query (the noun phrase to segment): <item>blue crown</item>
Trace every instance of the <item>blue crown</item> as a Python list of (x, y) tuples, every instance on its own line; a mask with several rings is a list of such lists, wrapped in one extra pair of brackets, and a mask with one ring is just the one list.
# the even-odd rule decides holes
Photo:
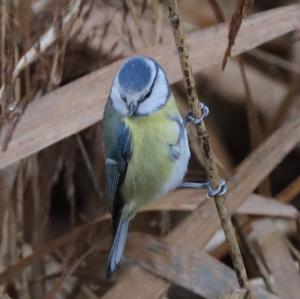
[(150, 83), (151, 77), (151, 68), (148, 61), (143, 57), (133, 57), (126, 61), (122, 67), (119, 73), (118, 77), (120, 86), (124, 92), (139, 92), (144, 90), (146, 86)]

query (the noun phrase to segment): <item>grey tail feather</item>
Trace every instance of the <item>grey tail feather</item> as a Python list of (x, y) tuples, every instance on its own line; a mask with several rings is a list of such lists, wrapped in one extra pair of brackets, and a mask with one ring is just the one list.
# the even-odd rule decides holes
[(107, 263), (106, 276), (108, 278), (110, 278), (113, 273), (117, 271), (120, 262), (124, 251), (127, 237), (129, 222), (130, 221), (121, 217), (115, 234), (111, 250), (108, 259)]

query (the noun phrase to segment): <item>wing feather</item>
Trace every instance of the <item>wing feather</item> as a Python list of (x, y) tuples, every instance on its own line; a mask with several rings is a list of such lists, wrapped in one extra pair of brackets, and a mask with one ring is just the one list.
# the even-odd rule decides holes
[(124, 205), (124, 199), (120, 191), (123, 182), (126, 175), (127, 167), (129, 161), (132, 153), (131, 135), (122, 118), (114, 109), (109, 100), (105, 108), (103, 126), (103, 140), (105, 157), (106, 171), (106, 177), (108, 196), (108, 205), (112, 216), (113, 228), (113, 237), (114, 239), (110, 254), (108, 258), (107, 271), (108, 278), (117, 268), (122, 256), (125, 247), (127, 235), (129, 220), (122, 217), (122, 212)]
[(132, 150), (130, 130), (128, 128), (125, 124), (121, 115), (116, 112), (109, 101), (108, 101), (105, 108), (103, 126), (103, 135), (106, 169), (106, 177), (108, 196), (108, 204), (113, 220), (114, 232), (116, 231), (120, 218), (120, 214), (124, 204), (124, 200), (120, 192), (120, 188), (126, 175), (127, 166), (131, 156)]

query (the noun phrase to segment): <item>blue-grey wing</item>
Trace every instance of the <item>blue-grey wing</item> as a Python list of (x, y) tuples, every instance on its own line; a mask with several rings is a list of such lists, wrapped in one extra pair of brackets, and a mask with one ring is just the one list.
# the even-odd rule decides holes
[(121, 174), (118, 166), (118, 162), (115, 160), (111, 158), (107, 158), (105, 161), (106, 174), (107, 190), (108, 202), (107, 200), (108, 206), (110, 211), (112, 211), (112, 205), (117, 195), (119, 187)]
[(103, 122), (103, 140), (106, 171), (106, 177), (108, 196), (108, 205), (113, 219), (113, 223), (116, 224), (119, 220), (121, 211), (124, 204), (124, 201), (120, 193), (120, 188), (126, 174), (127, 165), (130, 158), (132, 149), (131, 146), (131, 137), (130, 132), (123, 121), (122, 116), (114, 110), (109, 100), (108, 101), (105, 108)]

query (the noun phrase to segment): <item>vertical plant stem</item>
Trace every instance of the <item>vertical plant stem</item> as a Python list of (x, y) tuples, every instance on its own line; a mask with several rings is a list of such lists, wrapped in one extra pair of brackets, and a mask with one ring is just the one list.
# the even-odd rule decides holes
[(81, 137), (78, 133), (76, 136), (76, 139), (85, 164), (87, 169), (88, 175), (89, 177), (95, 192), (98, 198), (101, 199), (102, 197), (102, 192), (100, 187), (96, 176), (94, 172), (90, 158), (86, 150), (85, 146)]
[[(250, 139), (252, 149), (255, 149), (263, 140), (264, 135), (261, 123), (259, 119), (257, 109), (254, 101), (249, 82), (246, 73), (243, 60), (240, 58), (237, 59), (240, 70), (241, 76), (245, 91), (246, 107), (247, 114)], [(225, 17), (221, 7), (216, 0), (209, 0), (212, 9), (218, 22), (225, 22)], [(259, 193), (267, 196), (271, 196), (271, 184), (269, 178), (267, 178), (258, 186)]]
[(271, 278), (271, 276), (268, 271), (266, 267), (259, 256), (257, 255), (253, 246), (250, 242), (246, 235), (246, 234), (238, 218), (239, 217), (233, 216), (232, 219), (234, 225), (242, 243), (242, 244), (248, 253), (255, 266), (258, 270), (262, 277), (268, 290), (273, 293), (276, 293)]
[(155, 34), (154, 43), (155, 45), (161, 43), (162, 41), (163, 29), (164, 11), (164, 7), (163, 3), (159, 0), (154, 0), (152, 4), (153, 5), (153, 9), (155, 13)]
[[(238, 62), (241, 74), (241, 75), (245, 90), (246, 104), (247, 117), (250, 137), (250, 141), (252, 149), (256, 148), (263, 142), (264, 135), (261, 123), (259, 119), (258, 114), (257, 108), (254, 101), (250, 87), (249, 81), (247, 77), (245, 68), (244, 63), (241, 58), (238, 58)], [(261, 183), (258, 188), (259, 193), (267, 196), (271, 196), (271, 183), (269, 178), (267, 176)]]
[(138, 16), (136, 9), (132, 0), (125, 0), (127, 6), (131, 14), (131, 15), (136, 27), (145, 47), (147, 48), (151, 46), (151, 44), (148, 38), (143, 29)]
[(288, 238), (286, 238), (287, 245), (291, 253), (295, 259), (296, 260), (297, 260), (299, 264), (300, 262), (300, 253), (298, 249), (294, 246)]
[[(199, 107), (199, 101), (195, 86), (195, 84), (185, 40), (184, 34), (179, 13), (177, 0), (169, 0), (169, 16), (180, 61), (183, 74), (184, 82), (187, 94), (189, 105), (195, 118), (201, 116), (201, 111)], [(235, 231), (231, 219), (231, 217), (225, 204), (225, 196), (215, 196), (214, 199), (225, 235), (227, 240), (234, 268), (236, 272), (239, 284), (241, 288), (248, 288), (248, 280), (244, 264), (236, 237)], [(202, 122), (196, 126), (199, 145), (204, 159), (204, 166), (206, 170), (209, 181), (213, 188), (217, 188), (219, 184), (220, 180), (215, 158), (210, 144), (209, 139), (204, 122)]]
[[(24, 167), (25, 161), (20, 161), (17, 174), (16, 181), (16, 213), (15, 211), (16, 219), (16, 232), (17, 258), (18, 262), (24, 258), (23, 252), (24, 240), (24, 229), (25, 225), (24, 218)], [(23, 271), (20, 278), (19, 293), (20, 298), (28, 299), (30, 298), (28, 281), (26, 272)]]
[[(33, 247), (39, 247), (44, 241), (45, 226), (46, 220), (45, 216), (43, 212), (43, 204), (41, 199), (41, 195), (39, 181), (39, 167), (37, 157), (38, 156), (34, 155), (29, 158), (30, 167), (31, 175), (32, 175), (31, 180), (33, 196), (33, 221), (34, 225), (33, 238)], [(45, 281), (39, 281), (39, 283), (34, 284), (32, 288), (32, 298), (35, 299), (44, 298), (46, 288), (45, 287)], [(32, 269), (32, 273), (33, 279), (44, 276), (45, 272), (44, 263), (40, 262), (33, 265)]]
[(6, 2), (7, 1), (3, 0), (1, 4), (0, 10), (1, 12), (1, 45), (0, 49), (1, 53), (1, 85), (4, 84), (5, 72), (5, 48), (6, 30), (6, 21), (7, 15), (6, 17), (7, 12), (6, 11)]

